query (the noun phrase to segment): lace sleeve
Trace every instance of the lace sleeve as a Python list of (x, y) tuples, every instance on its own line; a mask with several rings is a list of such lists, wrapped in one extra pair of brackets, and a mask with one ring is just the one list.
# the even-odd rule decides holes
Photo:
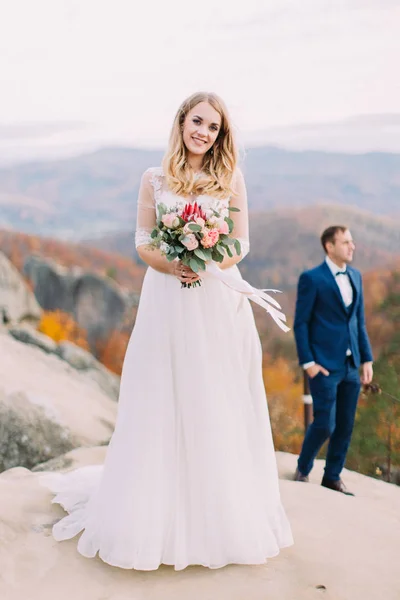
[(238, 168), (236, 175), (234, 186), (235, 194), (231, 197), (230, 206), (238, 208), (241, 212), (231, 212), (230, 215), (234, 223), (233, 236), (240, 241), (242, 250), (241, 257), (242, 258), (249, 253), (250, 248), (249, 237), (249, 227), (248, 210), (247, 193), (244, 178), (242, 172)]
[(150, 235), (156, 223), (156, 219), (155, 202), (151, 180), (152, 180), (152, 174), (150, 170), (147, 170), (143, 175), (141, 180), (138, 199), (137, 212), (137, 219), (135, 237), (135, 244), (136, 248), (143, 245), (148, 245), (151, 241)]

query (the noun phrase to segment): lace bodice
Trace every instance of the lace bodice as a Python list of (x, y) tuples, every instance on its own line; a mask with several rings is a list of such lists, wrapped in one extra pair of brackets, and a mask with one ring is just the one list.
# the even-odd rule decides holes
[[(157, 206), (162, 203), (169, 207), (179, 206), (183, 209), (186, 204), (191, 200), (175, 194), (168, 188), (162, 167), (154, 167), (149, 169), (143, 174), (139, 193), (135, 242), (136, 247), (149, 244), (151, 240), (150, 234), (156, 224), (156, 214)], [(203, 209), (207, 217), (211, 217), (215, 209), (219, 213), (224, 217), (229, 216), (229, 210), (230, 199), (221, 199), (206, 195), (193, 196), (193, 202), (196, 201)], [(247, 205), (247, 199), (244, 198), (246, 205), (246, 210), (238, 213), (232, 213), (230, 216), (235, 220), (234, 236), (240, 239), (242, 247), (242, 257), (249, 252)]]

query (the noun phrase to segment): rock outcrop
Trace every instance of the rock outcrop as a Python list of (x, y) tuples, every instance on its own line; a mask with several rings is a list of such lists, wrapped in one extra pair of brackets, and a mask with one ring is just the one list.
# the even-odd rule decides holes
[(109, 370), (103, 365), (89, 352), (68, 341), (63, 341), (58, 344), (48, 336), (43, 334), (27, 324), (8, 328), (8, 333), (15, 339), (26, 344), (32, 345), (49, 354), (53, 353), (66, 362), (73, 368), (85, 373), (94, 381), (96, 381), (100, 388), (113, 400), (117, 400), (119, 393), (120, 377)]
[(72, 315), (79, 326), (86, 330), (88, 341), (92, 350), (123, 322), (125, 314), (130, 302), (121, 288), (109, 278), (86, 272), (79, 268), (67, 269), (51, 261), (32, 255), (26, 261), (24, 267), (24, 274), (31, 280), (36, 298), (42, 308), (47, 311), (59, 309)]
[(57, 350), (57, 343), (47, 335), (41, 333), (30, 326), (24, 325), (9, 328), (8, 331), (11, 336), (18, 341), (35, 346), (47, 353), (55, 353)]
[(18, 271), (4, 254), (0, 251), (0, 322), (9, 323), (18, 323), (24, 321), (35, 323), (39, 321), (42, 313), (41, 309), (34, 295), (29, 289), (23, 278)]
[(49, 354), (32, 345), (19, 342), (3, 332), (0, 337), (0, 471), (16, 466), (25, 466), (31, 468), (39, 463), (57, 456), (72, 448), (108, 443), (114, 427), (117, 408), (117, 404), (101, 387), (93, 374), (95, 370), (79, 371), (54, 354)]

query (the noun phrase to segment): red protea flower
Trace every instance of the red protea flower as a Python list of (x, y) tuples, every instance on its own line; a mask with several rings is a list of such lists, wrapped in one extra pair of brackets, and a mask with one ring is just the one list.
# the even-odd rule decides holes
[(205, 214), (199, 205), (196, 202), (192, 204), (191, 203), (187, 203), (182, 213), (181, 217), (186, 223), (193, 221), (197, 218), (201, 218), (205, 221), (207, 220)]

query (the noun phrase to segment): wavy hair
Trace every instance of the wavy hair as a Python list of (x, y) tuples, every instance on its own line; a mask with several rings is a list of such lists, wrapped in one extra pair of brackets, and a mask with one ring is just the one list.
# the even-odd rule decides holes
[[(225, 103), (215, 93), (197, 92), (185, 100), (181, 105), (176, 114), (170, 135), (168, 148), (163, 160), (163, 169), (166, 176), (168, 186), (174, 194), (185, 195), (192, 193), (199, 195), (204, 194), (224, 198), (233, 194), (232, 181), (238, 159), (238, 150), (233, 134), (232, 127)], [(197, 179), (187, 160), (187, 150), (183, 140), (182, 128), (187, 115), (199, 102), (207, 102), (221, 115), (221, 126), (217, 137), (211, 149), (207, 151), (203, 159), (202, 176)]]

